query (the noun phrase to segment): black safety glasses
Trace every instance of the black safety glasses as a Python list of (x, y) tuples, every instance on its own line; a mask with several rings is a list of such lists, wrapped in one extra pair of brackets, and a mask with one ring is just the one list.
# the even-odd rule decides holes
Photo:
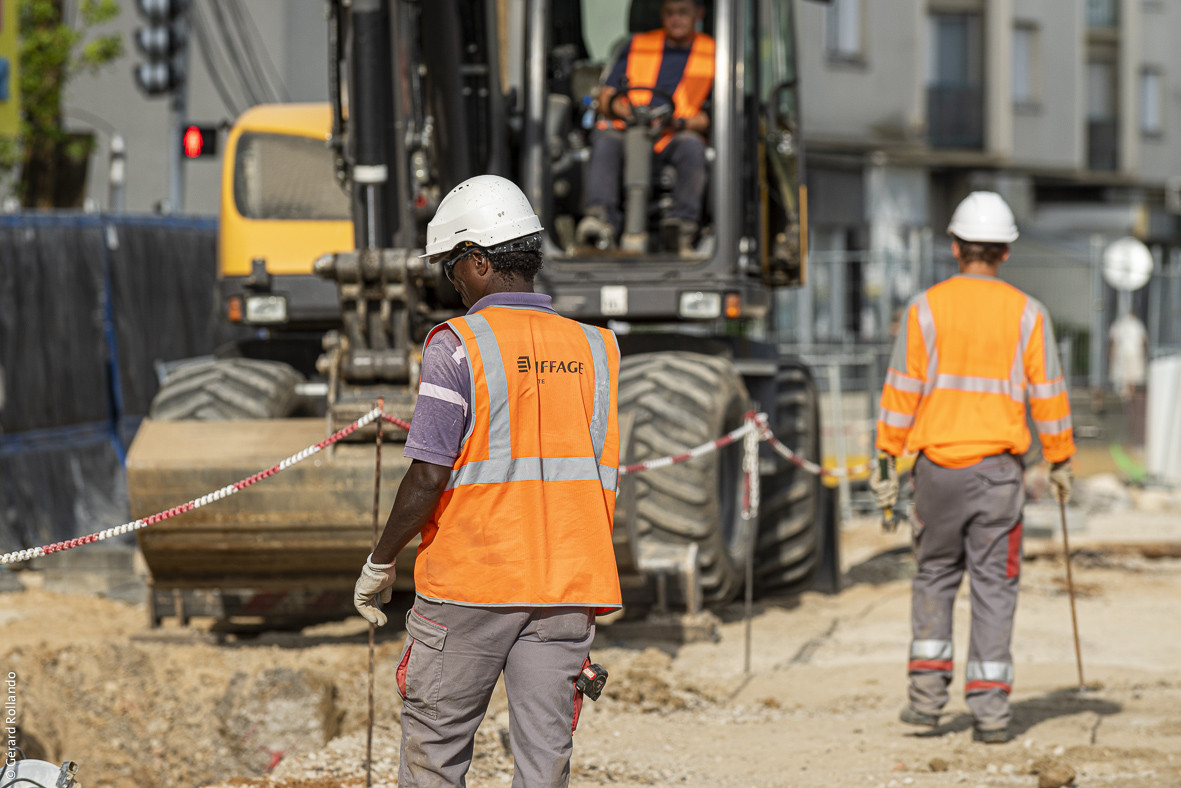
[(467, 243), (462, 245), (458, 245), (452, 249), (433, 256), (431, 262), (440, 264), (448, 281), (454, 284), (453, 273), (454, 269), (458, 262), (473, 251), (480, 248), (473, 244)]

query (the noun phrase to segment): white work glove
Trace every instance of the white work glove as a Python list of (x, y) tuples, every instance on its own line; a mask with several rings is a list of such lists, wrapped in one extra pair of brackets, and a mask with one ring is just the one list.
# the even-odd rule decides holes
[(895, 457), (885, 452), (880, 452), (874, 464), (869, 481), (870, 488), (874, 495), (876, 507), (883, 510), (893, 508), (897, 503), (899, 492), (899, 480), (895, 465)]
[(356, 583), (354, 593), (354, 605), (360, 615), (376, 627), (386, 625), (387, 617), (379, 606), (390, 602), (392, 595), (392, 588), (396, 575), (394, 563), (384, 564), (373, 563), (371, 554), (367, 559), (360, 576)]
[(1049, 480), (1053, 496), (1058, 502), (1065, 504), (1069, 502), (1073, 485), (1073, 472), (1069, 459), (1059, 462), (1053, 463), (1049, 475)]

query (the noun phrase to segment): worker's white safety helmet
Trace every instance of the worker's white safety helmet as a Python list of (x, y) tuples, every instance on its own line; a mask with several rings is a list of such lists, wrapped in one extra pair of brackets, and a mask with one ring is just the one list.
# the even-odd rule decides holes
[[(543, 229), (538, 217), (521, 189), (510, 180), (496, 175), (481, 175), (469, 179), (454, 187), (443, 199), (427, 228), (426, 257), (449, 251), (460, 244), (477, 245), (486, 249), (494, 249), (515, 240), (538, 235)], [(539, 248), (539, 244), (530, 237), (529, 247)]]
[(991, 191), (975, 191), (970, 194), (957, 206), (947, 229), (947, 233), (964, 241), (988, 243), (1011, 243), (1018, 238), (1018, 232), (1011, 209), (1000, 195)]

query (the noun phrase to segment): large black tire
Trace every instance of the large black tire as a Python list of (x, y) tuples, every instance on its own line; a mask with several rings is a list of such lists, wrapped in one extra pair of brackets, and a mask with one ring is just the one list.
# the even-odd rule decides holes
[(203, 421), (282, 418), (291, 414), (299, 402), (294, 388), (304, 378), (289, 365), (279, 362), (234, 358), (197, 362), (180, 366), (167, 377), (151, 404), (150, 417), (162, 421), (199, 420)]
[[(750, 537), (742, 519), (742, 445), (733, 445), (686, 462), (634, 475), (636, 530), (639, 539), (681, 544), (697, 543), (704, 602), (718, 605), (734, 598), (742, 587), (744, 558)], [(622, 359), (618, 399), (620, 412), (635, 414), (628, 461), (636, 462), (674, 455), (719, 437), (740, 426), (750, 403), (743, 380), (727, 358), (684, 352), (629, 355)]]
[[(821, 479), (786, 461), (765, 444), (761, 449), (763, 469), (773, 462), (774, 472), (762, 474), (759, 535), (756, 548), (755, 581), (760, 592), (797, 593), (810, 587), (818, 569), (823, 546), (819, 513)], [(802, 362), (785, 360), (780, 362), (777, 374), (775, 411), (769, 415), (773, 432), (782, 443), (808, 460), (819, 462), (820, 426), (818, 399), (813, 379), (808, 369)]]

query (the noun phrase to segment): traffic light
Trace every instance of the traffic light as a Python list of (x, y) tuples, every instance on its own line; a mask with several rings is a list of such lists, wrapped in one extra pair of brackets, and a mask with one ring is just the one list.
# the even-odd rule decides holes
[(165, 95), (179, 89), (185, 80), (184, 51), (187, 44), (186, 14), (188, 9), (188, 0), (137, 0), (137, 10), (147, 25), (136, 29), (134, 37), (137, 48), (146, 60), (133, 66), (133, 75), (138, 86), (149, 97)]
[(186, 158), (191, 159), (213, 156), (217, 155), (217, 127), (191, 124), (182, 129), (180, 142), (182, 155)]

